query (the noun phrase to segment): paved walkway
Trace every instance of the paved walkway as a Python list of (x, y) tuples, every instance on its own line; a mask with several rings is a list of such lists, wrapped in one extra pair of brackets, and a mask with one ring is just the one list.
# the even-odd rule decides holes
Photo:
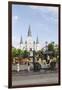
[(53, 73), (57, 73), (57, 71), (53, 71), (49, 70), (45, 71), (47, 70), (41, 70), (37, 72), (31, 71), (22, 71), (16, 72), (18, 71), (14, 71), (13, 70), (12, 75), (18, 76), (17, 75), (23, 76), (28, 75), (35, 75), (44, 74)]
[(18, 85), (22, 85), (35, 84), (54, 84), (58, 83), (58, 73), (54, 72), (28, 72), (30, 73), (26, 72), (18, 72), (20, 73), (13, 72), (12, 75), (12, 84), (13, 86)]

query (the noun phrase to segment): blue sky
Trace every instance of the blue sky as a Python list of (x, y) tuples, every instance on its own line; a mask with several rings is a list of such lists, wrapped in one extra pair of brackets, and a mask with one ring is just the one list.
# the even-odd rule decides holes
[(12, 8), (12, 42), (13, 46), (17, 46), (19, 44), (21, 36), (21, 34), (24, 42), (27, 38), (27, 34), (29, 26), (30, 24), (31, 28), (32, 35), (33, 41), (34, 39), (36, 42), (37, 35), (39, 39), (39, 42), (43, 43), (41, 44), (45, 43), (45, 41), (51, 42), (52, 41), (56, 42), (57, 44), (58, 42), (58, 9), (57, 7), (53, 7), (39, 6), (32, 6), (28, 5), (30, 6), (24, 5), (13, 5)]

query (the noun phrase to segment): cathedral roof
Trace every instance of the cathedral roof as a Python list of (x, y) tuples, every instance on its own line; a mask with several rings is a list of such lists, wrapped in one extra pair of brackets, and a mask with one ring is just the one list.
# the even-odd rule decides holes
[(40, 43), (39, 42), (38, 37), (37, 35), (36, 44)]
[(29, 24), (28, 32), (28, 36), (32, 36), (31, 33), (31, 29)]
[(22, 36), (21, 35), (20, 44), (23, 44)]

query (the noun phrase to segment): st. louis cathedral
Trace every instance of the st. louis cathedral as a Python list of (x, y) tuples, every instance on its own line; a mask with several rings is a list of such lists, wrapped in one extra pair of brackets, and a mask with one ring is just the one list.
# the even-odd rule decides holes
[(32, 36), (31, 30), (30, 25), (28, 29), (27, 39), (24, 43), (23, 40), (22, 36), (21, 35), (20, 46), (19, 48), (22, 50), (33, 51), (33, 50), (38, 51), (41, 49), (41, 44), (39, 42), (38, 37), (37, 35), (36, 41), (33, 41)]

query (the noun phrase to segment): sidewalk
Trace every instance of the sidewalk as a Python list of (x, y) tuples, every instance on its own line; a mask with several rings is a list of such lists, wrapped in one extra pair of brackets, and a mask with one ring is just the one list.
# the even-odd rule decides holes
[(53, 71), (47, 70), (49, 71), (41, 70), (36, 72), (32, 71), (28, 72), (29, 71), (22, 71), (16, 72), (18, 71), (12, 71), (12, 74), (17, 76), (18, 75), (24, 76), (27, 75), (35, 75), (44, 74), (53, 73), (57, 73), (57, 71)]

